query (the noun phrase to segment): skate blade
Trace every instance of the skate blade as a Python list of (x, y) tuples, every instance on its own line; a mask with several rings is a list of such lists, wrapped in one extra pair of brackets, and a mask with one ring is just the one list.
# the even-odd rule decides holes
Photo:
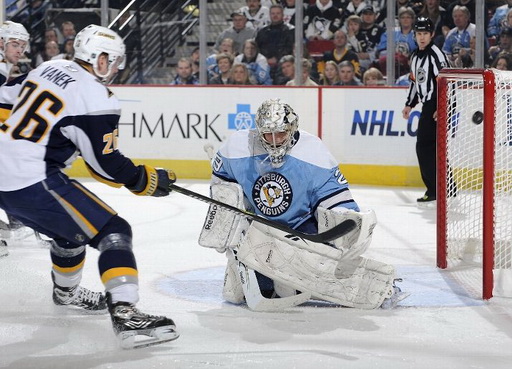
[(121, 348), (126, 349), (136, 349), (148, 347), (161, 344), (175, 340), (179, 337), (179, 333), (172, 327), (160, 327), (155, 329), (126, 332), (122, 332), (117, 335), (118, 340), (119, 339)]
[(417, 207), (421, 209), (436, 209), (436, 200), (432, 201), (426, 202), (417, 202)]
[(381, 306), (382, 309), (387, 310), (395, 308), (398, 304), (398, 303), (402, 301), (411, 295), (411, 293), (407, 292), (400, 292), (392, 295), (392, 297), (384, 301)]

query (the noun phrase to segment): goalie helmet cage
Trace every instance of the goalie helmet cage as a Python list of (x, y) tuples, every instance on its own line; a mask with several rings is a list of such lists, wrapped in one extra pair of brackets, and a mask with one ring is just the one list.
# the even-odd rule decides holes
[(482, 297), (487, 300), (495, 295), (512, 297), (511, 260), (512, 230), (512, 72), (505, 72), (494, 69), (442, 69), (438, 79), (437, 188), (437, 266), (442, 269), (459, 265), (482, 267)]

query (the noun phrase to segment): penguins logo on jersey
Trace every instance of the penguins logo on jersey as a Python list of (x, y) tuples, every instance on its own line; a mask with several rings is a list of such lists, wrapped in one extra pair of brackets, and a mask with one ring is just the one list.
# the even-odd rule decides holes
[(417, 71), (417, 79), (418, 83), (424, 83), (426, 80), (426, 71), (421, 67), (419, 67)]
[(280, 174), (272, 172), (259, 177), (256, 181), (253, 187), (252, 194), (253, 200), (257, 207), (265, 216), (276, 217), (287, 211), (291, 204), (292, 198), (293, 196), (290, 184), (286, 178)]

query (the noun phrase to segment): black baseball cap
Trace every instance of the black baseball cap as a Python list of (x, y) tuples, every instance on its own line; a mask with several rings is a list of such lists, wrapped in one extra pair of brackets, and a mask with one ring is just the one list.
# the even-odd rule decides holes
[(361, 11), (361, 14), (368, 13), (375, 13), (375, 11), (373, 7), (374, 6), (368, 5)]

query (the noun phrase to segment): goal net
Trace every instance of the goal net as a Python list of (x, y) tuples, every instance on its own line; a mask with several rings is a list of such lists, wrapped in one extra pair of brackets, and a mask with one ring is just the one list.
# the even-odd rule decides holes
[(438, 139), (437, 240), (437, 265), (441, 268), (475, 269), (478, 277), (467, 280), (481, 288), (484, 300), (496, 296), (512, 297), (512, 86), (512, 73), (495, 70), (463, 69), (445, 69), (440, 74), (438, 82)]

